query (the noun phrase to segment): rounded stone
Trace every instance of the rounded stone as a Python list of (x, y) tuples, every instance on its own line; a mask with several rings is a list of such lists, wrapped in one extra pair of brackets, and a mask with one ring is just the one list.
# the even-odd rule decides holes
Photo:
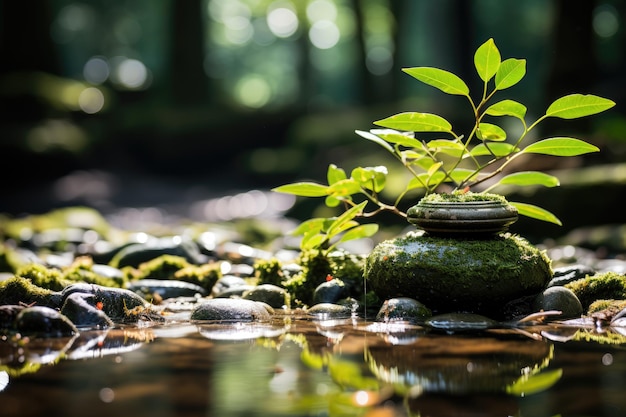
[(540, 294), (534, 299), (533, 308), (537, 311), (542, 310), (546, 311), (551, 310), (558, 310), (562, 312), (560, 318), (567, 319), (579, 317), (583, 314), (583, 308), (580, 301), (573, 291), (567, 288), (559, 286), (554, 286), (548, 288)]
[(207, 320), (214, 321), (232, 321), (241, 322), (266, 321), (271, 319), (271, 313), (266, 307), (264, 303), (242, 299), (235, 299), (218, 298), (211, 299), (203, 303), (194, 309), (191, 314), (191, 320), (198, 321), (203, 321)]
[(400, 297), (387, 300), (383, 303), (376, 317), (376, 321), (381, 321), (383, 322), (396, 321), (423, 322), (425, 319), (429, 318), (432, 314), (428, 308), (418, 301), (408, 297)]
[(448, 312), (467, 312), (484, 314), (490, 316), (499, 316), (504, 305), (511, 300), (541, 292), (552, 277), (551, 261), (543, 252), (518, 235), (501, 234), (488, 239), (470, 238), (446, 238), (424, 235), (418, 232), (410, 232), (403, 236), (379, 243), (368, 257), (364, 274), (368, 285), (380, 298), (410, 297), (424, 304), (436, 314)]

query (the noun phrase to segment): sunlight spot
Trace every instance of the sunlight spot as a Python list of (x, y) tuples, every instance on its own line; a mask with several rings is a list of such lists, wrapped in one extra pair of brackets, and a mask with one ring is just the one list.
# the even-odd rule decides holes
[(307, 18), (312, 24), (320, 20), (326, 20), (335, 21), (337, 17), (337, 9), (334, 3), (328, 0), (315, 0), (310, 2), (306, 9)]
[(267, 16), (267, 24), (272, 33), (278, 37), (285, 38), (292, 36), (297, 31), (299, 23), (296, 13), (291, 9), (284, 7), (279, 7), (270, 11)]
[(360, 390), (362, 391), (357, 391), (354, 396), (354, 398), (356, 405), (360, 406), (364, 406), (368, 405), (370, 398), (369, 393), (366, 391)]
[(375, 75), (383, 75), (387, 73), (392, 69), (393, 65), (393, 58), (391, 52), (387, 47), (377, 46), (368, 50), (366, 57), (366, 66), (369, 72)]
[(88, 114), (94, 114), (100, 111), (104, 106), (105, 101), (104, 96), (98, 88), (90, 87), (83, 90), (80, 94), (78, 100), (79, 105), (82, 111)]
[(592, 22), (595, 33), (602, 38), (608, 38), (613, 36), (618, 32), (620, 24), (617, 12), (613, 6), (606, 4), (599, 6), (594, 10), (593, 20)]
[(111, 403), (114, 399), (115, 395), (114, 391), (110, 388), (102, 388), (99, 393), (99, 397), (101, 401), (107, 403)]
[(259, 108), (268, 103), (271, 97), (271, 88), (267, 81), (261, 76), (252, 74), (244, 77), (238, 82), (235, 88), (238, 101), (248, 107), (255, 108)]
[(613, 363), (613, 358), (612, 354), (608, 353), (607, 353), (602, 356), (602, 364), (606, 366), (612, 365)]
[(339, 29), (335, 23), (328, 20), (321, 20), (314, 23), (309, 30), (309, 39), (314, 46), (319, 49), (329, 49), (335, 46), (338, 42), (340, 38), (340, 33)]
[(110, 70), (108, 62), (102, 57), (98, 57), (94, 56), (88, 60), (85, 64), (83, 68), (83, 75), (86, 81), (92, 84), (96, 84), (96, 85), (104, 83), (108, 78), (110, 74)]
[(116, 68), (114, 73), (116, 81), (124, 87), (130, 89), (140, 89), (146, 86), (148, 79), (148, 70), (144, 64), (141, 61), (134, 59), (123, 58)]

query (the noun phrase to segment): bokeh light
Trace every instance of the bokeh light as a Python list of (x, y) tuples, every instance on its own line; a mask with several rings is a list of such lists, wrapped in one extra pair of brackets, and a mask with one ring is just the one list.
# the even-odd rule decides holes
[(329, 20), (319, 20), (312, 25), (309, 31), (309, 39), (314, 46), (319, 49), (329, 49), (335, 46), (339, 41), (341, 36), (340, 31), (336, 24)]
[(281, 1), (280, 6), (276, 7), (274, 5), (270, 6), (267, 16), (267, 24), (272, 33), (279, 38), (287, 38), (295, 34), (299, 26), (299, 21), (296, 13), (290, 5), (290, 3), (282, 3)]
[(618, 32), (620, 25), (619, 16), (614, 6), (607, 4), (602, 4), (595, 9), (592, 22), (595, 33), (602, 38), (609, 38), (613, 36)]

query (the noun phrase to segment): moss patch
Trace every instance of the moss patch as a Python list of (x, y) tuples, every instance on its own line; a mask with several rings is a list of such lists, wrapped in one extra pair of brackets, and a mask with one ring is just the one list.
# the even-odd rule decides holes
[(411, 297), (421, 302), (436, 312), (464, 311), (497, 314), (505, 303), (522, 296), (535, 294), (543, 290), (552, 276), (551, 261), (545, 254), (520, 236), (503, 234), (491, 239), (458, 239), (433, 237), (409, 231), (405, 236), (383, 242), (376, 247), (368, 257), (365, 272), (368, 285), (383, 299), (398, 297)]
[(573, 291), (579, 299), (584, 309), (588, 309), (595, 300), (610, 299), (621, 300), (626, 299), (626, 276), (615, 272), (605, 272), (586, 277), (572, 282), (565, 285), (565, 287)]

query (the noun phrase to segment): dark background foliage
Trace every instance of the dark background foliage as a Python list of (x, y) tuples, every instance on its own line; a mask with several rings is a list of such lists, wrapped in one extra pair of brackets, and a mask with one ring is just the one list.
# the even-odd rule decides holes
[(88, 1), (50, 0), (30, 2), (7, 1), (0, 3), (0, 157), (4, 166), (0, 212), (37, 212), (56, 206), (83, 203), (105, 209), (108, 205), (159, 204), (169, 199), (185, 200), (255, 188), (264, 189), (302, 179), (322, 180), (331, 161), (349, 170), (357, 165), (376, 165), (388, 162), (374, 144), (366, 144), (353, 133), (355, 129), (369, 129), (373, 121), (401, 111), (427, 111), (440, 114), (458, 125), (467, 124), (465, 102), (445, 95), (410, 78), (400, 70), (410, 66), (435, 66), (455, 72), (480, 92), (472, 57), (476, 47), (492, 36), (504, 57), (527, 58), (527, 77), (507, 94), (526, 104), (532, 116), (538, 117), (552, 100), (571, 92), (592, 93), (610, 98), (619, 104), (609, 114), (573, 121), (551, 120), (542, 127), (541, 135), (567, 134), (597, 144), (603, 151), (577, 160), (573, 166), (558, 160), (528, 162), (543, 168), (577, 169), (586, 166), (623, 163), (626, 122), (624, 118), (626, 7), (623, 0), (530, 0), (521, 2), (490, 0), (321, 0), (301, 1), (279, 0), (94, 0)]

